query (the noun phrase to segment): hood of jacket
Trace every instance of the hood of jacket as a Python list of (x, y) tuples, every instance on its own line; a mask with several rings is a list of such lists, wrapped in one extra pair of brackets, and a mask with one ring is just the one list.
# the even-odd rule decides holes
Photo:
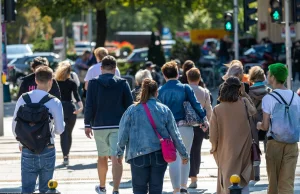
[(123, 79), (118, 77), (113, 74), (103, 74), (98, 77), (97, 82), (101, 84), (103, 86), (107, 88), (113, 87), (119, 82), (123, 82), (127, 81)]
[(264, 85), (260, 86), (254, 86), (250, 87), (249, 94), (249, 95), (252, 99), (259, 100), (259, 101), (263, 99), (264, 96), (272, 91), (271, 88), (268, 87)]

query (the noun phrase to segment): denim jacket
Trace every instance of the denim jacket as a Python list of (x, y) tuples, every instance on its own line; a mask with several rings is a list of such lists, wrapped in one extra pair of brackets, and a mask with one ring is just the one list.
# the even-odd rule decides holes
[[(137, 105), (132, 105), (127, 109), (122, 118), (120, 122), (119, 134), (117, 148), (117, 156), (123, 156), (125, 147), (126, 145), (126, 160), (127, 162), (131, 159), (144, 155), (157, 151), (161, 149), (160, 141), (157, 136), (149, 121), (146, 113), (141, 103)], [(179, 132), (174, 118), (172, 113), (169, 108), (159, 102), (154, 98), (150, 98), (147, 103), (159, 133), (163, 138), (167, 138), (171, 137), (177, 150), (181, 156), (185, 159), (189, 157)]]
[(158, 99), (169, 108), (172, 112), (175, 118), (176, 122), (180, 121), (185, 119), (185, 111), (183, 106), (183, 102), (185, 101), (189, 101), (191, 105), (200, 118), (203, 119), (206, 117), (206, 113), (199, 102), (198, 102), (193, 90), (190, 86), (186, 84), (182, 84), (180, 81), (176, 80), (169, 80), (166, 84), (159, 88), (159, 92)]

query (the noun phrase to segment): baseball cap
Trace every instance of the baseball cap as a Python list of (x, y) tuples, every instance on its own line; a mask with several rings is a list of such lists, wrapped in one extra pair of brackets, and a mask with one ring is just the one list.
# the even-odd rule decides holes
[(153, 68), (157, 66), (150, 61), (147, 61), (145, 64), (145, 68), (147, 68), (152, 67)]
[(243, 73), (243, 67), (239, 65), (235, 64), (229, 68), (227, 72), (222, 78), (223, 80), (227, 80), (229, 77), (233, 76), (242, 75)]

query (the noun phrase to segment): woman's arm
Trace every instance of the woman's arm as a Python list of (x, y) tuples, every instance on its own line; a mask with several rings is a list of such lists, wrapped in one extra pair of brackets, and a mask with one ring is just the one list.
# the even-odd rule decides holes
[(211, 119), (210, 120), (210, 125), (209, 134), (210, 138), (209, 139), (212, 145), (211, 151), (209, 152), (213, 153), (217, 151), (218, 145), (218, 125), (216, 109), (214, 109), (212, 115)]
[(123, 115), (120, 122), (119, 127), (119, 131), (117, 147), (117, 151), (116, 155), (120, 157), (124, 155), (125, 145), (126, 147), (128, 140), (129, 142), (129, 133), (131, 125), (131, 111), (132, 107), (133, 106), (129, 107)]
[(173, 141), (176, 148), (180, 154), (183, 160), (184, 159), (188, 159), (189, 157), (189, 156), (186, 149), (180, 134), (178, 129), (177, 126), (176, 122), (172, 113), (171, 110), (168, 110), (167, 115), (167, 120), (166, 126), (169, 134)]
[[(256, 108), (251, 99), (250, 100), (247, 98), (243, 97), (242, 99), (247, 107), (248, 113), (248, 114), (250, 117), (256, 114), (257, 112)], [(250, 98), (249, 95), (248, 97)]]

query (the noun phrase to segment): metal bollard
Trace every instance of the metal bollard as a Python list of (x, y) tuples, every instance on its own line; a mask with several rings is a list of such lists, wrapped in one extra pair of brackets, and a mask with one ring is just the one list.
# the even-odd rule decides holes
[(230, 194), (242, 194), (242, 190), (243, 188), (239, 186), (240, 181), (240, 177), (239, 176), (235, 174), (236, 175), (232, 175), (230, 178), (230, 181), (232, 184), (233, 185), (228, 188), (230, 190)]
[(60, 194), (61, 193), (57, 190), (56, 189), (58, 185), (57, 181), (52, 179), (50, 181), (49, 179), (48, 185), (49, 189), (46, 193), (56, 194)]

